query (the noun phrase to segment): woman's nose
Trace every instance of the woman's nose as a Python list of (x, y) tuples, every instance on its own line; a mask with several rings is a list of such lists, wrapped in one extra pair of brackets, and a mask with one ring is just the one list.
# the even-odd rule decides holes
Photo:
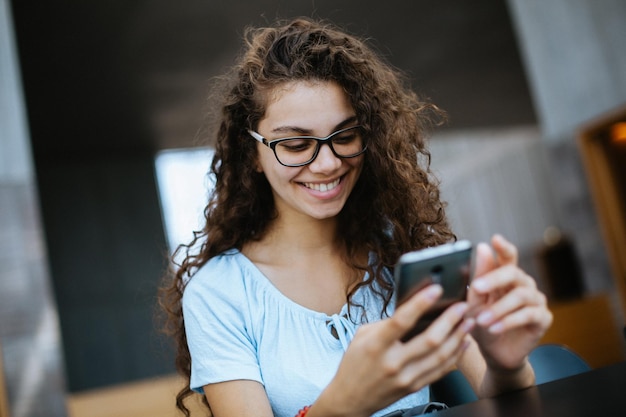
[(315, 172), (331, 172), (337, 169), (341, 166), (342, 161), (333, 152), (328, 143), (323, 143), (320, 148), (317, 156), (314, 160), (309, 166), (311, 170)]

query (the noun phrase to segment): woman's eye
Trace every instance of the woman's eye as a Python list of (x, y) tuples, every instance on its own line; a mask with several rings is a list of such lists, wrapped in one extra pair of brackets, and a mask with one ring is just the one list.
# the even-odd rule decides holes
[(334, 137), (333, 140), (334, 143), (348, 143), (356, 139), (358, 135), (353, 132), (350, 133), (342, 134), (342, 135)]
[(290, 140), (282, 142), (279, 145), (285, 150), (291, 152), (301, 152), (310, 149), (314, 142), (309, 140), (301, 139), (293, 139), (295, 140)]
[(359, 130), (350, 130), (334, 137), (333, 139), (333, 143), (340, 144), (346, 144), (351, 143), (355, 141), (361, 140), (361, 134)]

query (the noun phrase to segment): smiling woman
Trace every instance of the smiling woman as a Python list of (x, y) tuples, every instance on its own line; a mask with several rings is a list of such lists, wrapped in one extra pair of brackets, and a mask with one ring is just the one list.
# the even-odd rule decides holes
[(204, 227), (173, 256), (180, 260), (163, 288), (162, 305), (169, 314), (172, 334), (178, 343), (177, 368), (189, 383), (179, 392), (177, 405), (185, 412), (184, 399), (198, 392), (215, 417), (243, 416), (270, 417), (312, 416), (379, 416), (407, 408), (419, 414), (429, 400), (428, 386), (455, 365), (464, 373), (480, 397), (529, 386), (534, 376), (526, 358), (552, 319), (532, 279), (517, 267), (517, 248), (499, 236), (492, 239), (493, 252), (484, 245), (477, 246), (477, 278), (468, 291), (468, 301), (453, 304), (422, 333), (405, 342), (401, 338), (441, 296), (441, 286), (430, 285), (396, 308), (391, 270), (402, 253), (448, 242), (455, 238), (448, 225), (436, 180), (431, 176), (425, 140), (429, 127), (441, 120), (442, 112), (407, 88), (402, 75), (374, 53), (365, 42), (329, 24), (304, 18), (246, 31), (246, 49), (211, 102), (220, 103), (211, 171), (215, 186), (204, 210)]

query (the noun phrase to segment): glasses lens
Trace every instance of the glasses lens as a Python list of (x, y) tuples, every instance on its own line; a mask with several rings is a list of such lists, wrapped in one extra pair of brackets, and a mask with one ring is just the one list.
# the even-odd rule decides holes
[(276, 144), (275, 151), (277, 157), (280, 162), (286, 165), (294, 165), (303, 164), (312, 159), (316, 151), (317, 142), (315, 139), (303, 138), (293, 138), (284, 140)]
[(361, 152), (364, 148), (364, 141), (361, 127), (358, 126), (351, 128), (339, 132), (331, 138), (332, 146), (336, 154), (343, 157), (351, 157)]

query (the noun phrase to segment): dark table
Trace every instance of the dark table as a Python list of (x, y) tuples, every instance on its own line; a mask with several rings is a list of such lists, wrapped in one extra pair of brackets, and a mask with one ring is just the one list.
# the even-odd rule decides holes
[(437, 417), (571, 417), (626, 416), (626, 361), (610, 366), (601, 368), (573, 376), (493, 398), (483, 399), (434, 413)]

